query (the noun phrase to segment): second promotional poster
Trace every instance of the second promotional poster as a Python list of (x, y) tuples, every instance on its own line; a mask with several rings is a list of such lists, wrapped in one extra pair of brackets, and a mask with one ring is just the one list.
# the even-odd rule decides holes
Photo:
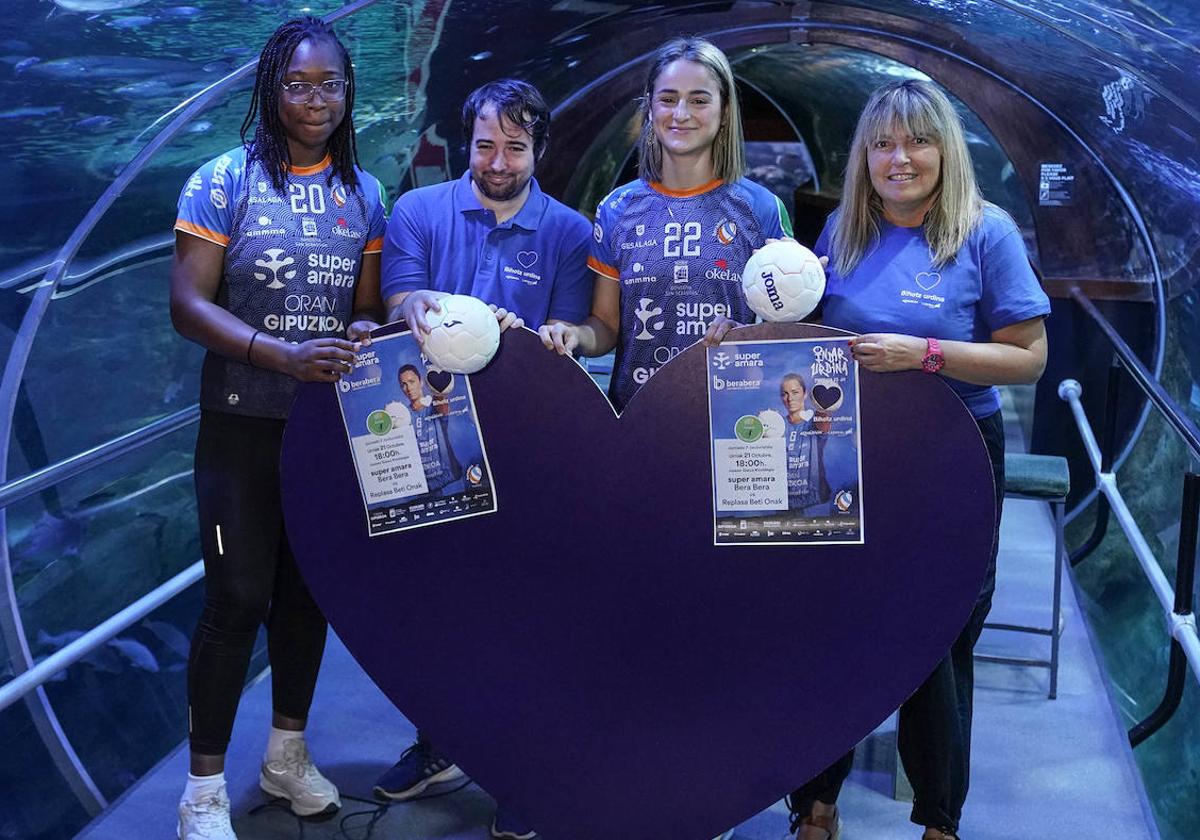
[(714, 496), (714, 544), (721, 545), (842, 543), (861, 544), (864, 540), (857, 369), (844, 338), (727, 342), (707, 351)]

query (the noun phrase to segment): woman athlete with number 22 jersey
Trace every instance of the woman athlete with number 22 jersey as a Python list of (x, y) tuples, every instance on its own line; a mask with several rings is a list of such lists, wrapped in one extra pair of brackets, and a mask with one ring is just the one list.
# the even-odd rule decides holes
[(618, 347), (609, 397), (619, 412), (658, 368), (699, 339), (716, 345), (733, 326), (754, 320), (741, 289), (741, 275), (748, 258), (769, 239), (792, 235), (790, 221), (780, 201), (763, 187), (744, 179), (745, 159), (740, 112), (730, 64), (722, 52), (706, 40), (690, 37), (671, 40), (656, 52), (645, 85), (638, 180), (617, 188), (601, 202), (597, 212), (590, 265), (596, 274), (591, 315), (581, 325), (553, 324), (538, 330), (547, 349), (596, 357)]

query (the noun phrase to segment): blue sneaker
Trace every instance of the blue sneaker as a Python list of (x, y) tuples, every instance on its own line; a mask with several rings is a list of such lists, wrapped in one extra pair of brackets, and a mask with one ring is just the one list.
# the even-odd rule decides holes
[(428, 743), (418, 741), (403, 752), (398, 762), (382, 775), (373, 789), (376, 796), (401, 801), (408, 800), (418, 796), (432, 785), (461, 778), (464, 774), (455, 764), (435, 752)]
[(506, 811), (503, 805), (498, 805), (490, 830), (491, 837), (501, 840), (529, 840), (537, 836), (537, 832), (528, 828), (515, 814)]

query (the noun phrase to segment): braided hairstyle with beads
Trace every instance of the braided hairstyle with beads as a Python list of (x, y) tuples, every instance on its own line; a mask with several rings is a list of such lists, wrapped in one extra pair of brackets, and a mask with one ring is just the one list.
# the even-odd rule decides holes
[[(358, 163), (352, 115), (355, 91), (353, 67), (348, 52), (331, 27), (321, 19), (308, 16), (286, 22), (278, 27), (267, 42), (260, 55), (250, 108), (241, 128), (242, 143), (248, 148), (247, 164), (259, 159), (277, 192), (286, 186), (290, 157), (286, 137), (279, 116), (279, 105), (283, 79), (296, 47), (305, 40), (327, 40), (335, 45), (343, 61), (347, 85), (344, 117), (329, 139), (327, 147), (332, 163), (330, 179), (335, 172), (348, 189), (358, 188), (359, 182), (355, 169)], [(247, 142), (247, 134), (254, 127), (253, 140)]]

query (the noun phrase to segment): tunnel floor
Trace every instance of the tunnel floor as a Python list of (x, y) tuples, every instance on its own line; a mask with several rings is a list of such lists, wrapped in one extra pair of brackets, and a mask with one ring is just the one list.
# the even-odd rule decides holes
[[(1047, 671), (987, 663), (978, 664), (972, 786), (960, 832), (970, 840), (1011, 840), (1022, 837), (1155, 839), (1159, 835), (1146, 815), (1145, 797), (1081, 617), (1074, 588), (1066, 586), (1063, 601), (1064, 628), (1058, 700), (1047, 700)], [(244, 694), (226, 772), (236, 828), (241, 840), (368, 840), (486, 840), (494, 805), (490, 797), (473, 783), (442, 796), (382, 808), (370, 800), (373, 781), (413, 739), (414, 729), (371, 682), (335, 636), (331, 636), (312, 714), (311, 746), (323, 771), (340, 786), (343, 810), (327, 821), (301, 823), (283, 808), (269, 804), (257, 787), (258, 765), (270, 709), (269, 679), (259, 678)], [(1005, 508), (993, 622), (1046, 624), (1050, 604), (1052, 532), (1045, 504), (1009, 499)], [(919, 837), (919, 830), (907, 822), (909, 804), (892, 798), (893, 720), (869, 737), (842, 795), (843, 840), (888, 840)], [(175, 805), (188, 767), (183, 744), (79, 835), (86, 840), (175, 837)], [(787, 834), (787, 812), (781, 802), (734, 828), (725, 840), (782, 840)], [(987, 630), (978, 649), (980, 653), (1044, 657), (1047, 640)]]

